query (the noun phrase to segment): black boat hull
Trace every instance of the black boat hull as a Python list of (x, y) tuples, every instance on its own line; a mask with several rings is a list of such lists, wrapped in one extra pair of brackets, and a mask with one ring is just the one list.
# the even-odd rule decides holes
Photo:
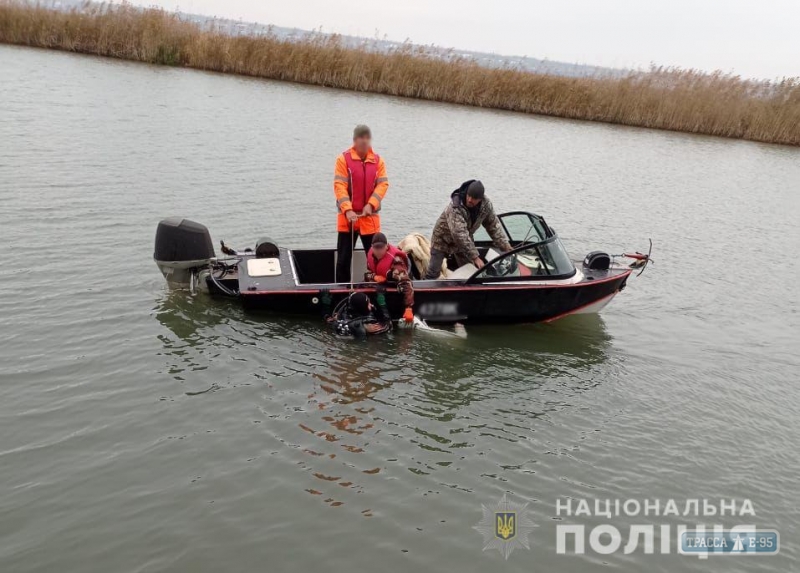
[[(629, 267), (617, 266), (610, 255), (595, 250), (576, 265), (555, 232), (540, 216), (522, 210), (497, 215), (511, 249), (502, 244), (500, 253), (488, 237), (474, 243), (484, 263), (477, 267), (449, 259), (441, 279), (419, 280), (428, 270), (430, 255), (426, 250), (425, 241), (414, 233), (406, 238), (411, 265), (408, 271), (414, 278), (414, 314), (426, 321), (440, 323), (531, 323), (554, 320), (575, 313), (597, 312), (625, 287), (634, 266), (642, 272), (650, 260), (650, 252), (623, 255), (636, 261)], [(209, 293), (238, 299), (246, 309), (322, 317), (354, 291), (375, 295), (378, 287), (375, 283), (336, 283), (338, 254), (332, 248), (286, 249), (267, 239), (260, 240), (254, 249), (236, 250), (220, 245), (228, 258), (216, 259), (208, 229), (198, 223), (175, 217), (162, 221), (157, 229), (154, 259), (170, 284), (195, 290), (196, 281), (205, 279)], [(400, 319), (406, 311), (403, 297), (394, 286), (387, 284), (384, 288), (391, 318)], [(367, 275), (367, 254), (356, 250), (350, 261), (349, 278), (354, 281)]]
[[(531, 323), (554, 320), (573, 313), (590, 311), (603, 306), (624, 288), (631, 271), (626, 269), (605, 271), (586, 276), (579, 282), (571, 284), (499, 284), (447, 285), (443, 280), (419, 285), (415, 290), (414, 314), (430, 322), (441, 323)], [(240, 297), (244, 307), (249, 310), (269, 311), (282, 313), (321, 316), (324, 310), (320, 302), (322, 287), (300, 287), (279, 291), (241, 292)], [(387, 304), (393, 318), (400, 318), (404, 310), (402, 296), (390, 286), (386, 289)], [(329, 290), (334, 305), (352, 292), (341, 285), (331, 285)], [(353, 290), (375, 294), (375, 284), (355, 284)]]

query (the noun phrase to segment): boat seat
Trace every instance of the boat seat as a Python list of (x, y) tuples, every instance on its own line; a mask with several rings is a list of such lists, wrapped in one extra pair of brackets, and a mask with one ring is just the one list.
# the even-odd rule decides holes
[(502, 254), (493, 249), (495, 248), (489, 248), (486, 253), (485, 258), (484, 256), (485, 261), (489, 262), (498, 257)]
[(446, 279), (451, 280), (464, 280), (470, 277), (478, 270), (476, 266), (472, 263), (468, 263), (464, 265), (453, 271), (449, 271), (447, 275)]
[[(352, 270), (353, 270), (350, 282), (357, 283), (364, 281), (364, 276), (368, 269), (367, 265), (366, 252), (362, 249), (354, 249), (352, 255)], [(334, 270), (338, 260), (338, 253), (335, 253), (334, 258)]]
[[(449, 270), (445, 278), (448, 280), (464, 280), (469, 278), (478, 270), (476, 266), (470, 262), (454, 270)], [(491, 248), (489, 248), (486, 253), (484, 259), (489, 262), (490, 262), (500, 256), (502, 254)]]
[(351, 280), (352, 282), (356, 283), (364, 281), (364, 276), (368, 269), (367, 264), (366, 252), (362, 250), (355, 250), (354, 248), (352, 256), (352, 264), (353, 274)]

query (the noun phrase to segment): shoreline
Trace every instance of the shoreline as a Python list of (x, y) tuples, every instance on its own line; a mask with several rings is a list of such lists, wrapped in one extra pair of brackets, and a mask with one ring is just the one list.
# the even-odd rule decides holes
[(269, 35), (230, 35), (179, 19), (179, 15), (154, 8), (140, 9), (127, 5), (86, 5), (83, 10), (63, 12), (37, 6), (21, 0), (0, 0), (0, 43), (51, 49), (134, 61), (363, 92), (556, 117), (790, 145), (800, 146), (800, 78), (786, 79), (780, 82), (760, 82), (718, 73), (706, 74), (691, 70), (655, 68), (618, 77), (573, 77), (549, 75), (507, 68), (488, 68), (461, 57), (446, 59), (411, 44), (384, 53), (343, 46), (338, 36), (311, 35), (300, 40), (288, 40)]

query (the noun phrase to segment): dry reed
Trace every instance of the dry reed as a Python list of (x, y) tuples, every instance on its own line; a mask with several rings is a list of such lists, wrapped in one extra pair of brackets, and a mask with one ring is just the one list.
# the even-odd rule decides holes
[(58, 11), (21, 0), (0, 0), (0, 43), (35, 46), (159, 64), (179, 66), (347, 89), (514, 111), (785, 144), (800, 145), (800, 79), (794, 78), (776, 82), (755, 81), (720, 73), (707, 74), (693, 70), (654, 68), (645, 73), (633, 72), (625, 76), (565, 77), (506, 68), (499, 69), (483, 67), (470, 59), (455, 57), (443, 58), (440, 53), (408, 45), (382, 53), (373, 49), (346, 47), (338, 36), (314, 34), (298, 39), (283, 39), (271, 34), (232, 35), (214, 27), (207, 29), (159, 9), (141, 9), (126, 5), (85, 4), (81, 10)]

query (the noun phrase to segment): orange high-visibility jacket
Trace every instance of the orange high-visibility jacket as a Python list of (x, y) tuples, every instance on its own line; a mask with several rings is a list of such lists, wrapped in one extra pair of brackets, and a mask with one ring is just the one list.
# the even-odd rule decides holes
[[(378, 213), (389, 186), (384, 160), (370, 149), (363, 161), (352, 147), (337, 157), (334, 178), (334, 191), (338, 209), (337, 230), (341, 232), (350, 232), (350, 226), (346, 218), (345, 213), (350, 210), (354, 210), (353, 199), (353, 178), (345, 154), (349, 154), (351, 166), (355, 162), (370, 164), (369, 173), (373, 172), (372, 166), (376, 165), (374, 181), (364, 181), (363, 177), (357, 178), (358, 183), (367, 187), (354, 190), (366, 199), (373, 209), (373, 215), (359, 217), (354, 224), (354, 230), (363, 235), (370, 235), (380, 231), (380, 217)], [(367, 172), (366, 165), (363, 173)]]

